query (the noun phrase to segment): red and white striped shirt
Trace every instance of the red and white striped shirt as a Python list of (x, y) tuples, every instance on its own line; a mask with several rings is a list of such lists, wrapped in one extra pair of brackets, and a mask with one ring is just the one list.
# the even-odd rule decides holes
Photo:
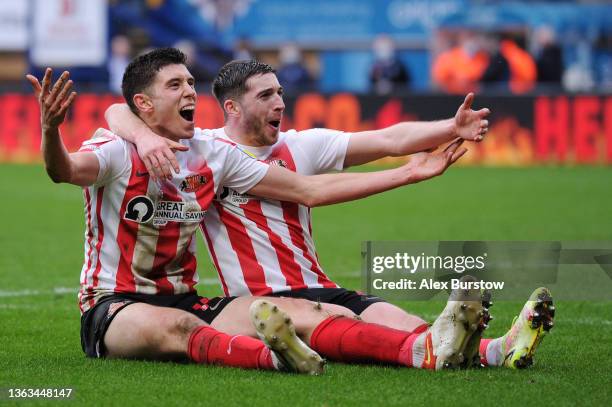
[[(225, 295), (237, 296), (248, 295), (264, 295), (274, 292), (306, 288), (337, 287), (324, 273), (318, 259), (312, 235), (310, 208), (297, 204), (265, 199), (244, 194), (231, 188), (220, 188), (212, 205), (205, 217), (202, 228), (210, 255), (219, 275)], [(237, 145), (244, 151), (271, 165), (279, 165), (304, 175), (312, 175), (342, 169), (350, 135), (339, 131), (324, 129), (314, 129), (298, 132), (293, 130), (280, 133), (278, 141), (273, 146), (257, 147)], [(222, 128), (204, 132), (219, 138), (229, 139)]]
[(80, 310), (84, 312), (93, 307), (100, 298), (113, 293), (176, 294), (192, 292), (197, 281), (194, 234), (220, 186), (226, 186), (245, 193), (265, 176), (268, 166), (250, 157), (232, 145), (201, 134), (201, 129), (195, 129), (196, 138), (180, 141), (190, 147), (189, 151), (176, 154), (181, 170), (172, 180), (152, 181), (134, 146), (106, 130), (99, 129), (93, 138), (84, 143), (79, 151), (94, 151), (99, 161), (100, 169), (96, 183), (84, 189), (86, 230), (85, 235), (85, 257), (81, 275), (81, 288), (79, 294)]

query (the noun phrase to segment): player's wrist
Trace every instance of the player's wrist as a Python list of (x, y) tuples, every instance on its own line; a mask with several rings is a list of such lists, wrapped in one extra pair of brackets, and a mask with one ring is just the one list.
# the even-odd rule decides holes
[(455, 118), (451, 118), (453, 119), (447, 119), (445, 122), (446, 128), (446, 132), (449, 136), (449, 140), (451, 140), (459, 136), (459, 127)]
[(41, 126), (41, 129), (44, 134), (48, 135), (52, 135), (59, 134), (59, 125), (49, 124), (45, 124), (44, 122)]
[(402, 180), (402, 185), (406, 185), (411, 184), (418, 182), (417, 178), (415, 175), (414, 166), (409, 162), (403, 166), (398, 168), (400, 172), (400, 177)]

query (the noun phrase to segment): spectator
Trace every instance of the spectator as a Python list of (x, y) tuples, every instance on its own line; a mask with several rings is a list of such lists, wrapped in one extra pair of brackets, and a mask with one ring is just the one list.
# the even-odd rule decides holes
[(509, 85), (510, 89), (513, 93), (519, 94), (527, 92), (533, 89), (537, 76), (537, 71), (536, 64), (532, 56), (522, 48), (510, 37), (507, 37), (500, 42), (500, 49), (501, 53), (508, 62), (510, 69), (510, 81)]
[(483, 40), (483, 49), (487, 51), (490, 56), (488, 65), (482, 76), (481, 81), (489, 90), (497, 88), (498, 89), (502, 88), (507, 91), (509, 90), (510, 72), (510, 66), (508, 61), (501, 51), (499, 38), (495, 35), (492, 35)]
[(190, 72), (198, 83), (211, 83), (216, 74), (227, 58), (222, 55), (218, 57), (216, 56), (214, 51), (210, 50), (201, 54), (200, 50), (195, 43), (189, 40), (182, 40), (173, 45), (186, 55), (186, 65)]
[(594, 53), (596, 72), (599, 81), (600, 89), (609, 92), (612, 90), (612, 34), (602, 31), (599, 36), (595, 44)]
[(108, 62), (109, 84), (109, 88), (113, 93), (122, 94), (122, 89), (121, 87), (123, 74), (132, 57), (132, 48), (129, 38), (123, 35), (117, 35), (111, 39), (110, 48), (110, 54)]
[(409, 84), (411, 79), (409, 71), (399, 59), (396, 54), (395, 45), (393, 41), (389, 36), (381, 35), (375, 39), (373, 44), (374, 62), (369, 74), (371, 87), (378, 94), (389, 94), (396, 88), (405, 89)]
[(476, 90), (483, 75), (489, 64), (489, 57), (486, 51), (482, 49), (482, 41), (475, 33), (467, 31), (459, 33), (459, 44), (453, 48), (439, 54), (435, 60), (432, 67), (432, 78), (436, 86), (448, 93), (462, 94)]
[(233, 58), (235, 60), (248, 60), (255, 59), (253, 55), (252, 47), (250, 42), (246, 37), (241, 37), (234, 43)]
[(312, 89), (314, 81), (306, 68), (302, 63), (302, 58), (301, 51), (297, 45), (292, 43), (288, 43), (281, 47), (279, 55), (279, 59), (280, 65), (277, 71), (277, 77), (286, 92), (293, 93)]
[(562, 48), (556, 43), (555, 34), (551, 27), (547, 26), (542, 26), (535, 31), (534, 38), (534, 54), (536, 58), (537, 74), (537, 81), (539, 84), (560, 86), (563, 72), (563, 63)]
[(595, 87), (595, 80), (593, 75), (592, 62), (592, 51), (591, 44), (585, 39), (580, 39), (576, 47), (576, 60), (563, 72), (562, 83), (564, 88), (571, 92), (589, 92)]

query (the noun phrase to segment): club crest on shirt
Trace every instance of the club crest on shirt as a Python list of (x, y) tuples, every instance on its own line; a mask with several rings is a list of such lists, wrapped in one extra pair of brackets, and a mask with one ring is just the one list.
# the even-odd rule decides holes
[(198, 174), (193, 174), (188, 176), (180, 183), (179, 187), (181, 191), (186, 192), (195, 192), (207, 183), (207, 179), (204, 175)]

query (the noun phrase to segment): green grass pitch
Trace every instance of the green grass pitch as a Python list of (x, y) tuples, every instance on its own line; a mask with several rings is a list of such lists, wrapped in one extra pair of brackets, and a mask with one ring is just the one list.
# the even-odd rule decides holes
[[(0, 234), (0, 388), (26, 388), (73, 387), (75, 395), (68, 405), (263, 405), (267, 406), (402, 405), (604, 405), (611, 401), (611, 375), (612, 302), (557, 302), (557, 324), (536, 354), (535, 365), (524, 372), (496, 368), (466, 371), (434, 372), (391, 367), (330, 364), (326, 376), (309, 377), (182, 364), (129, 361), (89, 360), (82, 355), (79, 340), (79, 315), (75, 296), (82, 259), (83, 219), (82, 196), (79, 188), (51, 183), (41, 166), (1, 165), (0, 172), (3, 219)], [(314, 210), (314, 226), (321, 261), (328, 274), (347, 287), (360, 288), (360, 243), (365, 240), (612, 240), (612, 167), (567, 168), (543, 167), (528, 169), (454, 168), (438, 179), (356, 202)], [(505, 332), (522, 303), (500, 301), (491, 309), (495, 318), (486, 334), (493, 337)], [(221, 293), (206, 254), (200, 244), (201, 292), (209, 296)], [(430, 320), (442, 309), (442, 302), (404, 302), (399, 305)], [(26, 405), (36, 402), (3, 400), (0, 404)]]

